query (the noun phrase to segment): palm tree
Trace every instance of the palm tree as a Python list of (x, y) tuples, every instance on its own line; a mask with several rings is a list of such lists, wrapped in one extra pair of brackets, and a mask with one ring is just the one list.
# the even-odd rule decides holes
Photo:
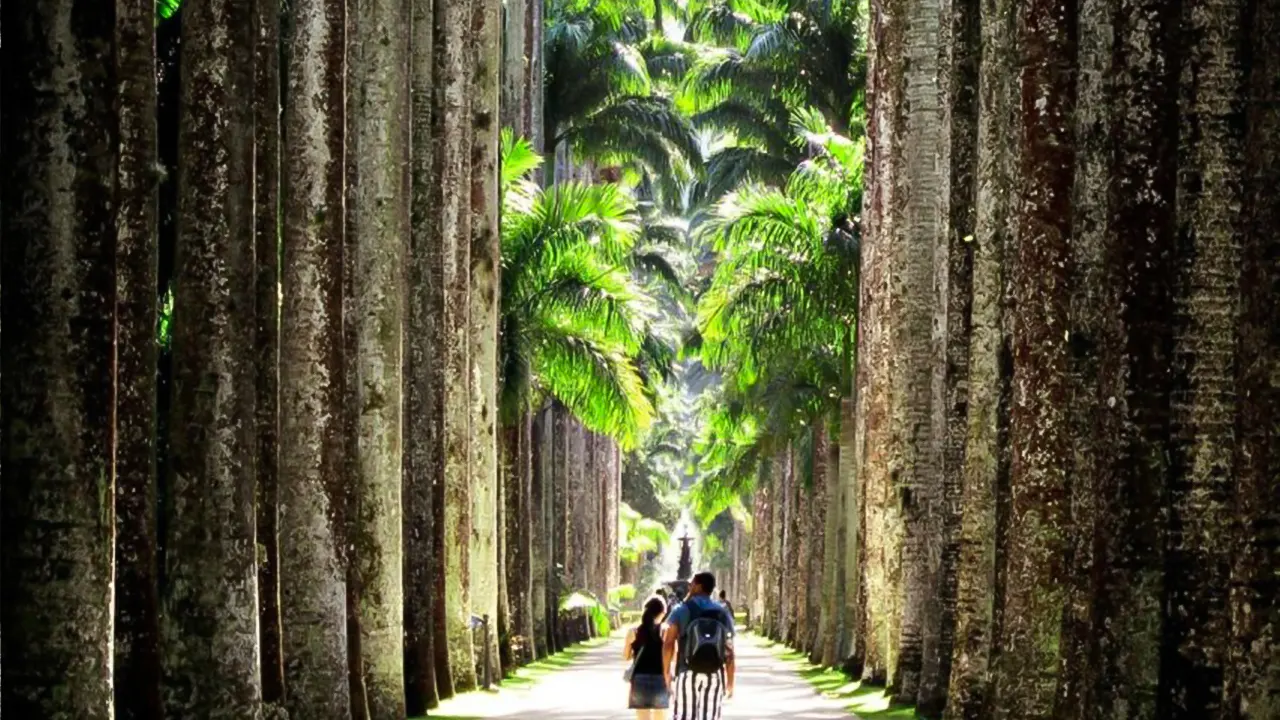
[[(104, 57), (89, 48), (109, 47), (114, 41), (114, 11), (102, 5), (77, 11), (60, 2), (30, 2), (4, 10), (11, 34), (5, 50), (3, 162), (2, 242), (4, 346), (0, 454), (4, 468), (0, 558), (5, 580), (0, 608), (4, 630), (4, 706), (12, 717), (74, 717), (95, 720), (111, 717), (114, 438), (113, 419), (115, 290), (115, 217), (112, 211), (118, 146), (126, 154), (119, 169), (125, 173), (153, 163), (140, 135), (117, 137), (113, 82), (58, 83), (58, 78), (102, 76)], [(146, 185), (146, 170), (121, 179), (129, 237), (121, 237), (124, 255), (146, 253), (147, 227), (136, 224), (146, 196), (129, 178)], [(131, 37), (120, 42), (121, 80), (141, 90), (147, 78), (135, 71), (151, 40), (139, 34), (136, 13), (125, 9)], [(125, 370), (136, 367), (138, 347), (121, 347)], [(135, 283), (136, 258), (125, 271)], [(129, 461), (121, 471), (143, 470)], [(124, 327), (125, 341), (137, 328)], [(120, 320), (133, 325), (132, 312)], [(125, 482), (144, 481), (136, 474)]]
[(501, 356), (503, 417), (511, 419), (532, 407), (537, 396), (551, 396), (561, 403), (591, 431), (617, 438), (625, 447), (633, 447), (652, 420), (654, 408), (644, 392), (644, 381), (636, 365), (642, 350), (646, 317), (652, 312), (651, 300), (634, 284), (627, 262), (639, 232), (633, 203), (618, 186), (569, 183), (543, 191), (526, 178), (542, 162), (526, 142), (514, 140), (510, 133), (503, 133), (502, 170), (504, 220), (502, 230)]
[[(801, 598), (783, 608), (789, 636), (818, 659), (834, 655), (835, 647), (813, 644), (814, 637), (825, 637), (842, 607), (835, 602), (838, 546), (826, 516), (824, 494), (835, 500), (842, 488), (827, 447), (834, 428), (850, 420), (841, 414), (850, 406), (858, 298), (859, 257), (858, 228), (851, 212), (861, 204), (861, 144), (834, 133), (816, 111), (796, 112), (792, 129), (814, 157), (795, 171), (782, 190), (751, 184), (719, 201), (699, 231), (719, 254), (719, 264), (699, 304), (697, 349), (703, 362), (723, 379), (699, 449), (702, 475), (691, 497), (692, 507), (705, 524), (733, 506), (744, 516), (741, 497), (753, 491), (765, 463), (802, 447), (813, 477), (812, 499), (794, 484), (788, 493), (761, 493), (759, 501), (781, 503), (790, 518), (803, 507), (818, 509), (795, 527), (819, 552), (801, 551), (793, 560), (809, 564), (823, 578), (824, 602)], [(801, 549), (788, 542), (782, 550), (793, 554)]]
[(780, 187), (804, 157), (803, 148), (795, 144), (787, 131), (789, 115), (802, 108), (813, 108), (839, 134), (856, 139), (862, 132), (854, 121), (861, 103), (865, 81), (865, 60), (858, 4), (855, 0), (720, 0), (690, 5), (685, 40), (714, 46), (688, 71), (680, 101), (698, 127), (723, 132), (709, 156), (705, 181), (694, 192), (699, 202), (712, 203), (747, 180)]
[(640, 234), (634, 203), (615, 185), (562, 184), (543, 190), (528, 177), (543, 162), (527, 142), (505, 131), (501, 147), (501, 182), (503, 201), (499, 368), (501, 381), (500, 408), (503, 466), (507, 468), (508, 511), (525, 517), (510, 519), (508, 562), (508, 590), (513, 610), (512, 632), (525, 660), (537, 652), (530, 598), (532, 544), (536, 540), (519, 528), (532, 525), (527, 516), (542, 509), (532, 507), (532, 415), (544, 398), (555, 399), (591, 431), (617, 439), (626, 447), (633, 447), (652, 421), (653, 411), (640, 361), (646, 352), (653, 303), (632, 279), (630, 265)]
[[(687, 118), (677, 109), (672, 98), (658, 90), (650, 71), (682, 63), (680, 50), (661, 43), (648, 41), (649, 25), (641, 10), (622, 3), (587, 0), (553, 0), (548, 8), (544, 42), (545, 82), (544, 136), (547, 155), (553, 156), (562, 145), (571, 148), (578, 156), (604, 166), (626, 166), (647, 172), (652, 177), (690, 176), (701, 155), (697, 138)], [(554, 164), (548, 165), (548, 179), (553, 181), (557, 169)]]
[(324, 209), (342, 206), (344, 187), (341, 125), (343, 67), (333, 60), (342, 35), (333, 30), (340, 21), (327, 1), (305, 1), (291, 4), (298, 31), (291, 36), (285, 78), (293, 100), (286, 105), (284, 117), (286, 151), (283, 155), (286, 187), (282, 231), (287, 250), (283, 256), (280, 364), (280, 379), (279, 572), (285, 580), (279, 586), (282, 652), (290, 660), (285, 667), (288, 711), (297, 716), (338, 717), (351, 712), (348, 673), (346, 534), (335, 513), (342, 505), (347, 476), (344, 458), (343, 390), (344, 386), (343, 309), (343, 216)]

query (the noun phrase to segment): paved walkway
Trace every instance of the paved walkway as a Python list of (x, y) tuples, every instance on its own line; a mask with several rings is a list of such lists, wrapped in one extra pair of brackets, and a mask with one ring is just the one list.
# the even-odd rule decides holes
[[(635, 713), (625, 708), (627, 688), (621, 677), (626, 665), (621, 657), (621, 638), (616, 638), (608, 644), (585, 653), (572, 666), (548, 676), (529, 688), (490, 693), (474, 693), (456, 699), (432, 714), (433, 718), (479, 719), (484, 718), (519, 718), (526, 720), (629, 720)], [(748, 635), (738, 638), (739, 661), (735, 695), (726, 705), (725, 720), (766, 720), (776, 718), (799, 720), (848, 720), (854, 717), (843, 710), (838, 702), (821, 696), (788, 665), (763, 648), (756, 639)]]

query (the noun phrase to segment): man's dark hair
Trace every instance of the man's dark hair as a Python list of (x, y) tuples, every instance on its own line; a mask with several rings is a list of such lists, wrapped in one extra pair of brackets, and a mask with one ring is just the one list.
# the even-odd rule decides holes
[(719, 594), (719, 596), (721, 600), (725, 600), (726, 598), (726, 592), (725, 590), (721, 590)]
[(714, 574), (709, 571), (704, 571), (696, 574), (692, 577), (692, 582), (700, 586), (703, 591), (710, 595), (714, 592), (716, 585), (716, 580)]

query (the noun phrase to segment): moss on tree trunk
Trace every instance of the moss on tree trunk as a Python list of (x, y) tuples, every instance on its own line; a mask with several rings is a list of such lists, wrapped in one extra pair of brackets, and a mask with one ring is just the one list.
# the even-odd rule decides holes
[[(112, 718), (112, 616), (115, 368), (113, 318), (116, 307), (115, 247), (117, 224), (112, 212), (118, 142), (126, 141), (120, 169), (128, 204), (121, 232), (131, 252), (147, 253), (148, 238), (136, 235), (148, 177), (134, 175), (148, 150), (134, 123), (116, 132), (113, 102), (117, 88), (110, 72), (115, 13), (109, 4), (75, 9), (61, 2), (31, 2), (5, 7), (5, 23), (10, 29), (3, 76), (2, 209), (3, 324), (6, 334), (0, 390), (3, 419), (0, 459), (4, 465), (0, 558), (4, 584), (0, 610), (5, 652), (3, 707), (14, 717)], [(134, 18), (132, 32), (122, 39), (125, 69), (147, 51)], [(131, 487), (146, 486), (145, 468), (129, 467)], [(133, 266), (125, 269), (125, 282), (135, 282)], [(127, 438), (137, 440), (130, 416)], [(127, 368), (139, 359), (130, 354)]]
[(167, 522), (164, 620), (165, 716), (176, 718), (211, 717), (257, 718), (261, 710), (255, 522), (255, 375), (252, 354), (244, 352), (254, 335), (254, 259), (251, 4), (244, 0), (216, 0), (191, 4), (183, 8), (181, 126), (178, 173), (178, 236), (173, 318), (174, 396), (171, 424), (172, 471)]

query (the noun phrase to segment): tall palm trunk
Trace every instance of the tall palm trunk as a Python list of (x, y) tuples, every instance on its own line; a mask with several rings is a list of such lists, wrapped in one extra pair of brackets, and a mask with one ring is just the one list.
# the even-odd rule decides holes
[[(811, 430), (810, 435), (795, 451), (794, 509), (789, 526), (795, 540), (790, 546), (788, 558), (788, 567), (794, 568), (802, 575), (808, 577), (812, 552), (812, 539), (810, 535), (810, 519), (813, 513), (813, 472), (816, 468), (812, 462), (814, 442)], [(807, 633), (809, 582), (797, 584), (789, 594), (790, 612), (787, 641), (795, 648), (804, 653), (804, 638)], [(802, 447), (807, 451), (807, 458), (799, 451)]]
[[(499, 238), (498, 231), (498, 156), (501, 49), (501, 0), (472, 0), (470, 113), (471, 117), (470, 191), (471, 229), (469, 320), (471, 414), (470, 418), (472, 513), (471, 556), (472, 612), (490, 620), (489, 651), (476, 648), (481, 657), (489, 657), (491, 678), (502, 677), (498, 647), (499, 601), (499, 535), (502, 529), (496, 518), (499, 500), (497, 429), (497, 378)], [(484, 633), (476, 637), (483, 644)]]
[(1244, 715), (1246, 711), (1258, 717), (1279, 714), (1280, 678), (1270, 670), (1280, 639), (1275, 620), (1280, 592), (1273, 569), (1280, 538), (1274, 530), (1280, 526), (1280, 485), (1273, 480), (1280, 475), (1280, 418), (1273, 409), (1280, 406), (1280, 318), (1271, 307), (1280, 290), (1280, 238), (1272, 230), (1280, 221), (1280, 204), (1274, 191), (1280, 182), (1280, 106), (1264, 100), (1273, 96), (1280, 73), (1280, 46), (1273, 30), (1280, 22), (1276, 3), (1258, 3), (1246, 21), (1251, 29), (1252, 56), (1245, 146), (1250, 149), (1245, 169), (1242, 305), (1238, 363), (1240, 403), (1237, 506), (1241, 517), (1233, 553), (1231, 610), (1233, 619), (1232, 654), (1224, 684), (1225, 706), (1229, 714)]
[(772, 505), (771, 522), (772, 529), (769, 536), (769, 546), (770, 568), (774, 573), (764, 577), (764, 603), (766, 623), (765, 630), (768, 637), (777, 640), (781, 637), (783, 603), (781, 599), (783, 590), (781, 569), (784, 565), (783, 552), (785, 548), (786, 519), (788, 501), (787, 497), (789, 482), (788, 472), (789, 468), (785, 450), (780, 450), (775, 452), (770, 462), (770, 485)]
[(892, 183), (889, 211), (902, 219), (901, 224), (887, 228), (893, 268), (890, 293), (899, 300), (890, 330), (891, 351), (897, 358), (891, 377), (892, 399), (890, 461), (891, 492), (886, 531), (893, 547), (901, 537), (900, 566), (890, 556), (888, 567), (890, 603), (886, 620), (890, 643), (898, 642), (885, 667), (896, 699), (910, 704), (916, 701), (922, 673), (925, 638), (936, 590), (932, 582), (929, 557), (942, 555), (935, 520), (941, 508), (942, 476), (934, 426), (930, 421), (934, 402), (933, 383), (934, 349), (931, 342), (934, 310), (935, 258), (938, 245), (946, 242), (945, 205), (948, 165), (939, 159), (938, 142), (947, 137), (945, 95), (938, 91), (937, 79), (947, 70), (940, 65), (939, 39), (944, 19), (940, 0), (910, 0), (885, 9), (886, 25), (903, 24), (901, 70), (891, 69), (880, 101), (891, 119), (905, 107), (910, 111), (890, 121), (894, 156), (888, 159), (888, 182)]
[(251, 7), (247, 0), (211, 0), (189, 4), (183, 10), (182, 112), (179, 159), (178, 242), (173, 321), (174, 395), (171, 428), (172, 473), (167, 523), (164, 652), (166, 717), (230, 716), (255, 719), (261, 711), (254, 493), (254, 366), (244, 348), (253, 340), (254, 270)]
[(932, 452), (938, 465), (938, 491), (928, 513), (927, 531), (930, 543), (926, 568), (928, 586), (923, 605), (920, 681), (915, 700), (918, 712), (922, 717), (939, 718), (946, 704), (954, 640), (961, 476), (964, 461), (972, 300), (975, 168), (977, 152), (979, 28), (979, 0), (955, 0), (943, 4), (944, 14), (940, 31), (943, 128), (937, 139), (943, 173), (942, 212), (943, 225), (936, 239), (934, 267), (935, 281), (935, 327), (943, 331), (935, 335), (933, 370)]
[(565, 572), (568, 585), (564, 590), (571, 591), (586, 589), (590, 581), (588, 543), (592, 518), (589, 508), (590, 493), (588, 488), (590, 443), (586, 430), (571, 416), (567, 423), (568, 438), (566, 460), (567, 489), (566, 508), (567, 544)]
[[(1077, 106), (1077, 167), (1072, 264), (1077, 277), (1072, 300), (1073, 355), (1075, 463), (1071, 477), (1073, 540), (1064, 657), (1063, 704), (1079, 709), (1079, 717), (1110, 716), (1154, 718), (1159, 660), (1164, 538), (1160, 514), (1151, 511), (1165, 502), (1166, 447), (1169, 431), (1169, 357), (1175, 166), (1176, 68), (1169, 60), (1175, 43), (1176, 7), (1150, 3), (1088, 4), (1081, 6), (1080, 77)], [(1143, 191), (1115, 193), (1116, 183)]]
[[(145, 136), (116, 134), (113, 107), (116, 90), (107, 65), (116, 28), (111, 4), (77, 8), (61, 2), (31, 2), (6, 8), (5, 23), (11, 28), (3, 76), (3, 215), (3, 324), (7, 333), (0, 388), (3, 410), (2, 461), (6, 474), (3, 485), (0, 560), (4, 582), (0, 614), (8, 663), (4, 667), (3, 704), (12, 717), (112, 718), (112, 618), (115, 360), (115, 250), (117, 217), (112, 214), (117, 141), (127, 141), (121, 161), (122, 196), (128, 203), (118, 222), (126, 253), (147, 255), (146, 194), (151, 178), (133, 174), (152, 152)], [(143, 88), (148, 80), (138, 76), (138, 56), (146, 52), (148, 37), (136, 17), (124, 23), (122, 71)], [(132, 465), (128, 484), (146, 486), (145, 469)], [(132, 368), (138, 362), (138, 349), (130, 344), (124, 357)], [(129, 265), (122, 280), (136, 282), (137, 264)], [(137, 118), (130, 116), (125, 132), (138, 133)], [(126, 441), (137, 437), (131, 416)], [(128, 447), (125, 459), (137, 457), (137, 448)], [(123, 379), (131, 391), (135, 378)]]
[(892, 221), (900, 214), (892, 210), (900, 202), (900, 182), (895, 182), (894, 160), (902, 155), (903, 131), (893, 123), (898, 114), (894, 109), (904, 101), (905, 19), (872, 4), (868, 50), (867, 113), (868, 149), (865, 162), (868, 191), (864, 194), (857, 378), (855, 458), (852, 471), (864, 485), (863, 508), (865, 567), (862, 572), (866, 602), (863, 608), (866, 642), (862, 652), (864, 680), (874, 685), (887, 683), (898, 646), (898, 624), (894, 620), (896, 600), (902, 595), (896, 573), (901, 554), (900, 519), (894, 478), (902, 472), (898, 462), (891, 462), (893, 449), (893, 396), (899, 391), (891, 381), (895, 349), (890, 330), (897, 319), (890, 315), (889, 297), (898, 295), (899, 288), (890, 288), (894, 276), (893, 235), (899, 231)]
[(1074, 5), (1036, 0), (1019, 6), (1020, 86), (1021, 118), (1016, 134), (1020, 137), (1018, 236), (1011, 258), (1013, 296), (1013, 375), (1011, 497), (1012, 501), (1007, 550), (1008, 568), (1003, 627), (994, 705), (997, 718), (1046, 718), (1052, 715), (1061, 672), (1058, 650), (1063, 630), (1065, 591), (1062, 579), (1067, 575), (1069, 487), (1066, 468), (1070, 459), (1066, 394), (1069, 388), (1067, 335), (1069, 246), (1074, 163), (1070, 113), (1075, 91), (1075, 37), (1066, 24), (1055, 21), (1065, 13), (1074, 13)]
[(442, 407), (445, 450), (443, 495), (437, 494), (442, 514), (441, 557), (442, 607), (448, 631), (443, 640), (449, 652), (452, 689), (460, 693), (476, 687), (475, 660), (470, 621), (472, 510), (470, 428), (470, 347), (468, 336), (470, 292), (471, 208), (471, 68), (474, 58), (470, 35), (473, 20), (471, 0), (443, 0), (435, 4), (434, 53), (437, 71), (434, 80), (441, 103), (433, 120), (436, 147), (442, 151), (434, 158), (438, 177), (442, 285), (444, 293), (443, 334), (441, 351), (444, 373)]
[(572, 423), (567, 410), (556, 403), (551, 410), (553, 425), (551, 441), (552, 447), (550, 462), (549, 488), (551, 509), (549, 514), (551, 529), (549, 586), (547, 598), (549, 619), (554, 641), (553, 651), (557, 652), (563, 649), (565, 638), (559, 618), (559, 600), (571, 584), (570, 573), (570, 466)]
[(254, 53), (254, 115), (255, 157), (254, 161), (255, 241), (256, 396), (255, 413), (257, 443), (256, 455), (258, 547), (262, 550), (259, 571), (260, 629), (263, 695), (264, 703), (279, 704), (284, 696), (284, 672), (281, 645), (281, 629), (278, 518), (280, 294), (280, 185), (281, 87), (280, 3), (276, 0), (255, 0), (253, 7)]
[(156, 87), (155, 24), (154, 9), (145, 4), (124, 4), (116, 7), (116, 90), (118, 99), (119, 156), (116, 171), (116, 294), (117, 350), (115, 529), (115, 622), (114, 687), (115, 717), (125, 720), (158, 720), (163, 717), (160, 687), (158, 570), (156, 540), (157, 466), (156, 462), (157, 368), (158, 354), (156, 349), (158, 261)]
[[(842, 558), (842, 592), (840, 638), (834, 661), (842, 662), (844, 669), (852, 675), (860, 678), (865, 664), (866, 640), (864, 573), (867, 567), (865, 560), (865, 488), (855, 460), (862, 454), (856, 440), (865, 436), (865, 432), (861, 430), (863, 419), (855, 413), (859, 403), (852, 392), (850, 397), (842, 398), (840, 410), (841, 415), (839, 461), (839, 474), (843, 511), (840, 545)], [(851, 368), (858, 378), (856, 361)]]
[(445, 637), (436, 633), (438, 597), (435, 590), (438, 565), (436, 490), (444, 471), (444, 453), (442, 405), (444, 372), (439, 359), (443, 349), (444, 288), (442, 284), (442, 240), (437, 234), (440, 206), (436, 204), (437, 173), (434, 140), (437, 119), (434, 89), (435, 63), (435, 1), (417, 0), (412, 5), (410, 53), (411, 118), (410, 163), (410, 220), (405, 357), (405, 452), (403, 474), (403, 533), (404, 541), (406, 710), (410, 716), (420, 716), (438, 705), (441, 692), (437, 662)]
[(812, 473), (810, 511), (807, 518), (809, 526), (807, 541), (809, 549), (807, 604), (806, 613), (807, 621), (804, 627), (803, 648), (815, 664), (821, 662), (822, 656), (823, 609), (825, 604), (823, 594), (828, 586), (826, 579), (827, 517), (831, 511), (828, 494), (829, 476), (834, 473), (834, 467), (829, 464), (830, 436), (825, 422), (820, 418), (813, 426)]
[(1229, 664), (1231, 543), (1225, 542), (1235, 522), (1233, 466), (1239, 393), (1235, 387), (1241, 251), (1240, 212), (1246, 155), (1246, 126), (1241, 116), (1250, 51), (1243, 26), (1249, 2), (1206, 3), (1188, 2), (1181, 5), (1180, 29), (1198, 42), (1182, 49), (1180, 61), (1177, 221), (1174, 272), (1171, 457), (1168, 496), (1172, 502), (1167, 543), (1164, 632), (1166, 643), (1161, 661), (1162, 686), (1156, 715), (1172, 720), (1223, 716), (1223, 677)]
[(619, 536), (622, 460), (621, 448), (616, 441), (610, 439), (606, 441), (608, 446), (607, 465), (607, 476), (605, 480), (604, 497), (605, 510), (603, 546), (604, 554), (605, 588), (610, 589), (618, 587), (621, 583), (620, 577)]
[(817, 633), (817, 641), (810, 661), (826, 667), (836, 666), (839, 661), (843, 611), (846, 582), (844, 578), (842, 554), (844, 550), (842, 539), (845, 530), (845, 498), (841, 475), (840, 437), (831, 438), (828, 434), (825, 478), (826, 484), (826, 508), (823, 532), (823, 580), (820, 593), (820, 614)]
[(348, 145), (351, 161), (349, 270), (352, 274), (352, 331), (354, 338), (356, 464), (354, 481), (355, 503), (350, 509), (352, 558), (359, 631), (358, 674), (363, 684), (370, 720), (404, 717), (403, 613), (401, 500), (402, 496), (402, 384), (403, 268), (409, 209), (404, 193), (408, 121), (407, 84), (408, 24), (405, 4), (388, 0), (371, 0), (355, 4), (350, 26), (348, 69)]
[(527, 412), (521, 412), (514, 427), (504, 429), (504, 441), (506, 462), (503, 480), (506, 532), (506, 576), (511, 619), (510, 624), (513, 661), (521, 666), (535, 659), (538, 639), (534, 626), (533, 601), (531, 595), (533, 576), (531, 554), (536, 516), (531, 503), (531, 477), (533, 473), (533, 417)]
[(1000, 541), (1000, 509), (1007, 498), (1010, 349), (1007, 344), (1007, 255), (1012, 251), (1014, 174), (1019, 151), (1012, 123), (1016, 117), (1015, 28), (1014, 4), (1008, 0), (983, 0), (978, 137), (979, 159), (977, 163), (971, 318), (968, 372), (968, 412), (960, 496), (961, 515), (957, 580), (955, 644), (946, 719), (975, 720), (992, 716), (992, 664), (1002, 603), (1003, 547)]
[(345, 454), (343, 299), (344, 225), (343, 107), (345, 3), (341, 0), (303, 0), (292, 5), (286, 79), (289, 102), (285, 108), (284, 205), (283, 305), (281, 311), (279, 531), (280, 609), (288, 711), (295, 716), (342, 719), (351, 715), (347, 636), (345, 527), (342, 523), (348, 464)]
[(531, 472), (529, 480), (529, 517), (530, 549), (529, 554), (530, 572), (529, 599), (532, 625), (531, 647), (534, 659), (539, 659), (549, 654), (551, 645), (550, 630), (552, 625), (548, 616), (548, 589), (551, 585), (549, 574), (551, 569), (550, 508), (552, 491), (550, 483), (551, 432), (552, 428), (551, 409), (536, 413), (533, 419), (531, 446)]

